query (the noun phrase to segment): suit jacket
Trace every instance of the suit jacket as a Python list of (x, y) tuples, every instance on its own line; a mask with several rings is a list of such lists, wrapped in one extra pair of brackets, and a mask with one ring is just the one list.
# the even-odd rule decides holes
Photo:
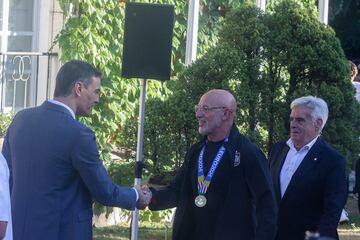
[[(356, 193), (360, 194), (360, 159), (359, 157), (356, 161), (355, 170), (355, 186), (353, 192)], [(360, 214), (360, 196), (358, 199), (358, 208)]]
[[(234, 239), (253, 240), (274, 240), (276, 229), (276, 213), (277, 209), (273, 192), (270, 174), (266, 159), (262, 152), (253, 144), (240, 133), (234, 124), (229, 136), (228, 143), (224, 145), (226, 149), (225, 154), (229, 160), (232, 167), (231, 172), (228, 173), (229, 185), (221, 211), (219, 211), (214, 234), (213, 239), (220, 240), (230, 240)], [(194, 206), (194, 201), (190, 181), (195, 181), (195, 186), (197, 179), (191, 178), (193, 170), (190, 166), (197, 166), (197, 164), (199, 153), (206, 139), (192, 146), (186, 155), (185, 160), (181, 168), (174, 181), (164, 189), (160, 190), (153, 189), (153, 198), (149, 208), (152, 210), (160, 210), (170, 208), (177, 207), (174, 220), (173, 229), (173, 240), (188, 240), (187, 236), (194, 226), (189, 226), (192, 216), (189, 212)], [(216, 172), (213, 181), (216, 182)]]
[(15, 117), (7, 132), (3, 148), (3, 153), (8, 162), (11, 175), (11, 193), (14, 240), (49, 240), (71, 240), (92, 239), (92, 199), (94, 198), (103, 205), (114, 206), (130, 209), (134, 209), (136, 204), (136, 194), (133, 189), (120, 187), (112, 183), (99, 157), (96, 141), (94, 134), (90, 129), (73, 118), (68, 110), (61, 106), (46, 101), (41, 106), (20, 111)]
[(360, 193), (360, 157), (356, 160), (355, 165), (355, 185), (353, 191), (355, 193)]
[(345, 161), (341, 155), (318, 137), (318, 139), (307, 154), (292, 177), (283, 197), (281, 199), (280, 182), (280, 173), (289, 148), (284, 141), (277, 144), (272, 148), (269, 159), (271, 172), (279, 211), (278, 214), (278, 227), (277, 240), (304, 240), (305, 230), (317, 231), (323, 236), (330, 237), (338, 239), (337, 228), (341, 213), (346, 201)]

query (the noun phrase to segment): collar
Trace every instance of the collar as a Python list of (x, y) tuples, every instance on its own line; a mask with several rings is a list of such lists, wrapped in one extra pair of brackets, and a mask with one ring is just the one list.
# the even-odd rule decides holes
[(295, 151), (295, 152), (299, 152), (303, 150), (307, 150), (307, 151), (311, 149), (311, 148), (315, 143), (319, 137), (319, 135), (315, 137), (315, 138), (305, 145), (298, 151), (296, 149), (292, 140), (291, 139), (290, 137), (286, 143), (289, 147), (291, 149)]
[[(227, 148), (232, 145), (233, 145), (233, 143), (238, 141), (237, 138), (240, 134), (235, 123), (234, 123), (230, 131), (228, 137), (227, 135), (228, 140), (227, 145), (226, 143), (225, 148)], [(203, 136), (199, 142), (195, 143), (192, 147), (193, 150), (200, 150), (205, 143), (206, 145), (207, 137), (208, 136)], [(226, 137), (222, 140), (220, 141), (224, 141), (226, 138)]]
[(70, 107), (63, 103), (59, 101), (53, 99), (49, 99), (51, 100), (48, 100), (48, 102), (61, 106), (67, 109), (70, 113), (75, 120), (75, 114), (74, 112)]

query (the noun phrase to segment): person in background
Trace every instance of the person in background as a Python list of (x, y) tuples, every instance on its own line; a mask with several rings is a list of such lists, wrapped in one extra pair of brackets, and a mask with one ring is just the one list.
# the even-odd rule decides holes
[(357, 67), (352, 61), (349, 61), (351, 66), (351, 80), (356, 92), (355, 95), (355, 97), (360, 104), (360, 77), (359, 73), (360, 63)]
[(355, 182), (354, 193), (357, 194), (358, 200), (358, 210), (360, 214), (360, 155), (356, 162), (355, 169)]
[(92, 209), (93, 199), (106, 206), (114, 206), (132, 210), (137, 206), (141, 209), (146, 207), (151, 198), (140, 187), (134, 188), (121, 187), (112, 182), (105, 169), (99, 155), (94, 133), (87, 126), (76, 120), (75, 116), (89, 116), (99, 100), (101, 73), (91, 65), (85, 62), (77, 60), (73, 60), (64, 64), (57, 73), (54, 99), (46, 101), (40, 106), (23, 110), (16, 114), (7, 132), (2, 151), (7, 161), (11, 174), (11, 194), (14, 240), (37, 240), (42, 239), (73, 240), (92, 240)]
[(304, 240), (305, 236), (305, 231), (318, 232), (320, 237), (338, 239), (337, 228), (342, 210), (345, 204), (347, 195), (345, 172), (345, 160), (338, 152), (320, 138), (320, 134), (328, 118), (328, 108), (326, 103), (323, 99), (311, 96), (307, 96), (295, 99), (291, 104), (290, 125), (290, 138), (286, 141), (275, 144), (271, 150), (269, 159), (271, 172), (274, 185), (278, 208), (277, 240)]
[(9, 173), (8, 166), (5, 159), (1, 153), (0, 154), (0, 240), (2, 239), (7, 240), (12, 240), (12, 231), (11, 210), (10, 198), (9, 183)]

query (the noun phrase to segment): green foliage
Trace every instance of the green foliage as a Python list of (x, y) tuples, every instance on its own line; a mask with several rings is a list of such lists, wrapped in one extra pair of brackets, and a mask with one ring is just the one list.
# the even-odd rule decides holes
[[(91, 119), (82, 120), (92, 127), (96, 134), (100, 148), (104, 159), (109, 159), (109, 153), (111, 149), (110, 143), (119, 131), (120, 125), (127, 117), (131, 116), (134, 108), (135, 100), (138, 95), (138, 81), (134, 80), (123, 81), (119, 76), (119, 72), (121, 64), (121, 46), (123, 38), (122, 21), (124, 13), (124, 9), (119, 5), (117, 1), (84, 1), (79, 4), (78, 16), (70, 18), (69, 17), (64, 29), (57, 38), (61, 49), (61, 60), (64, 62), (71, 59), (83, 59), (93, 64), (97, 67), (102, 70), (104, 76), (102, 82), (102, 94), (100, 102), (96, 109)], [(162, 86), (153, 86), (154, 90)]]
[[(107, 240), (111, 239), (122, 240), (129, 240), (130, 232), (129, 227), (125, 226), (112, 226), (108, 227), (94, 228), (93, 231), (93, 240)], [(171, 239), (172, 229), (164, 225), (157, 226), (157, 224), (151, 223), (151, 226), (139, 226), (138, 239), (141, 240), (148, 240), (153, 239), (151, 240), (158, 239), (156, 240), (165, 239)]]
[[(140, 91), (140, 81), (133, 79), (127, 80), (120, 78), (122, 51), (125, 5), (127, 1), (101, 0), (59, 0), (60, 4), (67, 16), (65, 26), (57, 38), (61, 51), (61, 58), (63, 62), (73, 59), (80, 59), (85, 60), (93, 64), (103, 72), (102, 87), (103, 93), (91, 119), (80, 119), (95, 130), (103, 160), (109, 161), (111, 148), (115, 143), (132, 149), (136, 149), (136, 122), (138, 111), (138, 102)], [(239, 5), (242, 1), (223, 0), (201, 1), (200, 21), (198, 38), (199, 42), (198, 52), (200, 56), (211, 46), (217, 42), (217, 33), (223, 17), (232, 7)], [(171, 4), (175, 5), (175, 19), (172, 54), (172, 79), (177, 79), (177, 75), (184, 67), (188, 1), (169, 0), (139, 1), (144, 2)], [(153, 97), (162, 99), (171, 94), (166, 84), (148, 80), (147, 97), (150, 101)], [(125, 129), (130, 130), (130, 132), (123, 131)]]
[[(184, 156), (185, 151), (190, 144), (197, 141), (197, 132), (196, 121), (192, 109), (203, 93), (212, 88), (220, 88), (227, 89), (233, 92), (238, 101), (237, 123), (245, 134), (262, 147), (265, 152), (276, 142), (280, 140), (286, 140), (289, 136), (289, 122), (290, 104), (292, 100), (298, 97), (310, 94), (324, 98), (328, 103), (330, 111), (329, 119), (322, 136), (333, 145), (350, 161), (357, 156), (359, 147), (358, 137), (360, 130), (360, 111), (359, 106), (354, 97), (354, 90), (350, 81), (350, 70), (346, 59), (333, 30), (319, 22), (312, 10), (293, 1), (282, 1), (266, 14), (262, 13), (252, 5), (247, 4), (227, 14), (225, 20), (223, 28), (219, 31), (219, 41), (216, 47), (211, 48), (199, 59), (179, 76), (179, 81), (168, 86), (175, 93), (162, 102), (156, 102), (157, 109), (162, 113), (157, 132), (153, 134), (159, 138), (147, 139), (147, 146), (157, 145), (156, 152), (161, 152), (166, 165), (170, 160), (174, 163), (178, 163), (177, 156)], [(159, 118), (158, 113), (149, 112), (148, 118), (155, 123)], [(150, 147), (147, 151), (149, 158), (154, 149)], [(169, 151), (169, 145), (172, 150), (177, 149), (176, 156)], [(165, 139), (167, 143), (162, 143), (159, 139)], [(168, 152), (162, 152), (161, 145)], [(173, 125), (177, 127), (171, 131)]]
[[(309, 11), (309, 13), (316, 17), (318, 16), (318, 10), (317, 8), (318, 0), (292, 0), (290, 1), (294, 2), (300, 6), (303, 10), (306, 9), (306, 11)], [(274, 9), (278, 6), (279, 2), (284, 1), (282, 0), (268, 0), (266, 3), (266, 11), (272, 13), (277, 10)], [(334, 0), (336, 1), (338, 0)]]
[(6, 133), (8, 128), (11, 123), (14, 116), (14, 113), (12, 112), (8, 113), (0, 113), (0, 137), (4, 137)]
[[(280, 67), (281, 71), (278, 73), (285, 73), (285, 78), (279, 76), (272, 79), (269, 83), (268, 87), (272, 86), (279, 81), (282, 83), (277, 87), (285, 90), (283, 95), (278, 93), (267, 100), (270, 102), (280, 97), (284, 98), (280, 102), (288, 107), (292, 99), (297, 97), (309, 94), (319, 96), (325, 99), (329, 105), (330, 114), (328, 123), (323, 132), (323, 137), (331, 143), (341, 151), (347, 159), (352, 160), (357, 154), (359, 126), (359, 107), (354, 97), (354, 91), (350, 81), (350, 69), (339, 42), (332, 29), (319, 23), (316, 17), (307, 12), (308, 11), (289, 1), (285, 1), (279, 4), (275, 12), (267, 21), (269, 28), (269, 40), (264, 48), (269, 49), (269, 51), (264, 51), (265, 65), (267, 70), (264, 74), (275, 72)], [(280, 113), (284, 117), (281, 123), (287, 126), (289, 109)], [(268, 111), (269, 116), (277, 116), (276, 112)], [(273, 121), (266, 122), (269, 129)], [(271, 104), (266, 108), (271, 109)], [(269, 142), (269, 147), (272, 143), (273, 142)], [(274, 140), (278, 140), (277, 136)]]

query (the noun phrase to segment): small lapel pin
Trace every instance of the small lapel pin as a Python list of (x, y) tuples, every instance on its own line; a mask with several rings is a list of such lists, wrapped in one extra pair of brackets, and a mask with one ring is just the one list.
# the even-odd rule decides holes
[(236, 151), (235, 154), (234, 163), (234, 167), (236, 167), (240, 165), (240, 152)]
[(315, 157), (314, 160), (315, 161), (319, 160)]

